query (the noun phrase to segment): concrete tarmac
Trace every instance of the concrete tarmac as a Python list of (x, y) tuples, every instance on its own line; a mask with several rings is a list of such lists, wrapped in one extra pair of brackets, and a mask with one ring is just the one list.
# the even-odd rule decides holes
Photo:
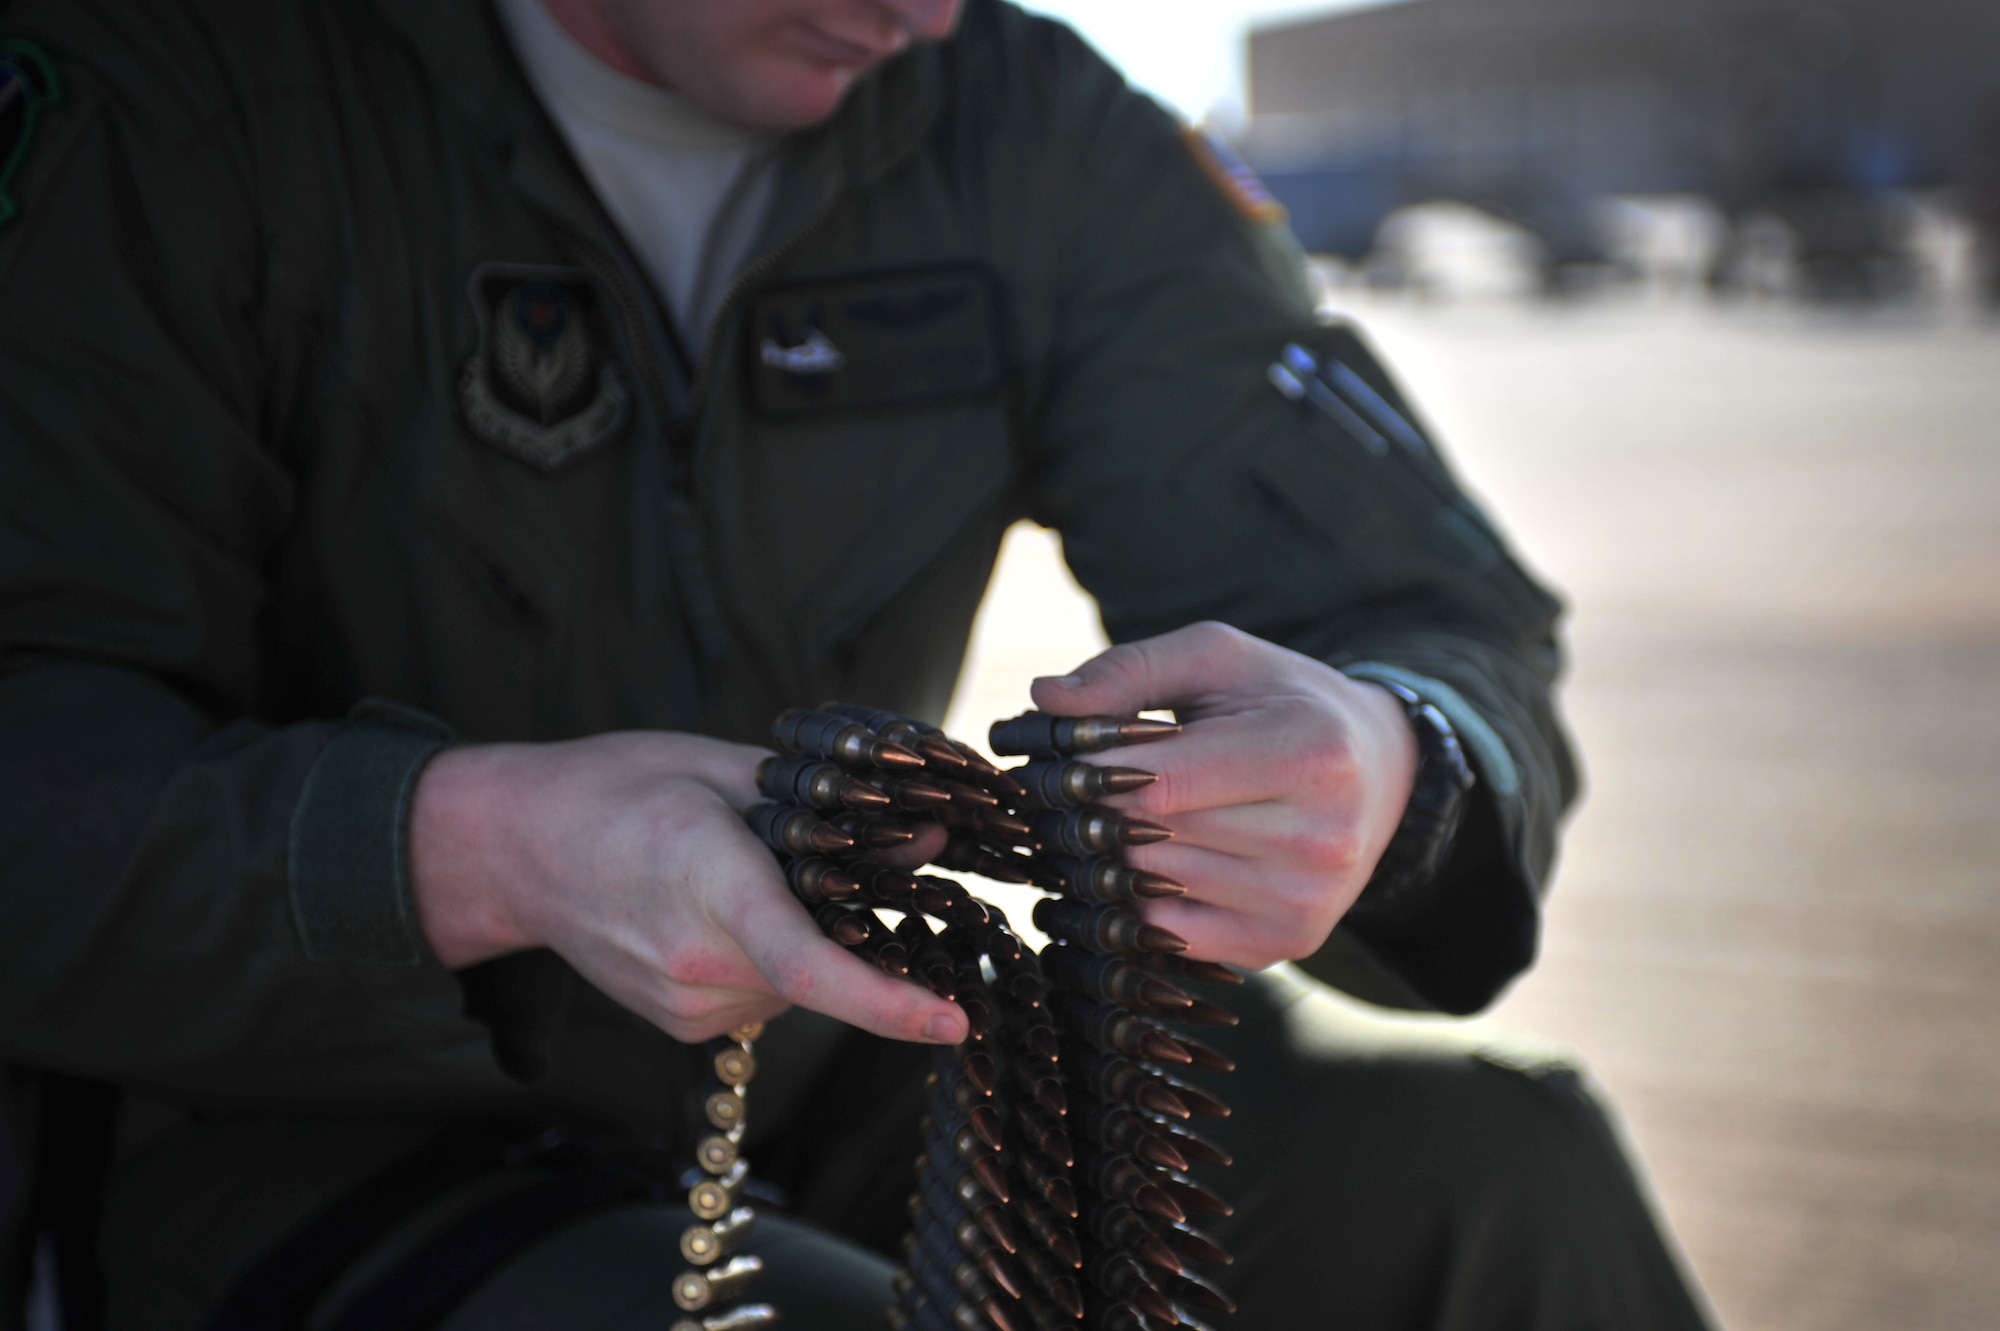
[[(1573, 670), (1564, 696), (1590, 779), (1551, 898), (1543, 960), (1491, 1017), (1571, 1044), (1611, 1090), (1720, 1324), (1738, 1331), (1965, 1331), (2000, 1324), (2000, 822), (2000, 331), (1944, 309), (1872, 315), (1628, 299), (1566, 308), (1495, 302), (1431, 305), (1374, 299), (1352, 306), (1527, 559), (1571, 598)], [(1053, 536), (1025, 526), (1013, 534), (948, 725), (966, 737), (1025, 706), (1028, 677), (1067, 669), (1103, 643), (1091, 606), (1062, 570)]]

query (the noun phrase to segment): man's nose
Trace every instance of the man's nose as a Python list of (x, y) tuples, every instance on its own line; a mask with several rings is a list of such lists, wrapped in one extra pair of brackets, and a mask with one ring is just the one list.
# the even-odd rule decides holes
[(961, 0), (878, 0), (882, 7), (894, 15), (899, 25), (915, 40), (940, 40), (950, 35), (956, 21)]

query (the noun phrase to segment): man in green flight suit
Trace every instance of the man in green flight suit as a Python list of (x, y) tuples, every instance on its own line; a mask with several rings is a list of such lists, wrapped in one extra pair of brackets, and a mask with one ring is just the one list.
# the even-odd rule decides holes
[[(438, 1287), (439, 1255), (486, 1251), (485, 1282), (409, 1326), (622, 1326), (662, 1303), (671, 1208), (620, 1198), (492, 1243), (497, 1215), (583, 1154), (671, 1180), (700, 1122), (698, 1051), (686, 1042), (773, 1017), (756, 1094), (759, 1167), (795, 1215), (886, 1249), (908, 1188), (923, 1042), (957, 1042), (965, 1017), (917, 986), (890, 980), (819, 937), (740, 817), (780, 708), (843, 696), (935, 718), (943, 709), (1000, 536), (1023, 515), (1055, 527), (1119, 646), (1034, 692), (1060, 714), (1172, 707), (1189, 723), (1143, 763), (1164, 779), (1120, 801), (1178, 834), (1134, 853), (1190, 887), (1146, 909), (1196, 955), (1250, 968), (1288, 962), (1377, 1004), (1464, 1014), (1530, 962), (1570, 759), (1553, 714), (1554, 606), (1460, 492), (1393, 385), (1351, 331), (1319, 325), (1296, 256), (1251, 180), (1126, 86), (1071, 33), (991, 0), (19, 0), (0, 22), (0, 1053), (12, 1066), (8, 1120), (31, 1172), (13, 1226), (8, 1317), (34, 1271), (75, 1321), (117, 1327), (399, 1325), (372, 1291)], [(1336, 1000), (1288, 966), (1256, 980), (1227, 1137), (1240, 1326), (1689, 1328), (1703, 1324), (1599, 1110), (1561, 1063), (1419, 1035)], [(886, 1301), (885, 1265), (800, 1225), (771, 1222), (773, 1294), (796, 1325), (866, 1325)], [(1420, 818), (1441, 732), (1452, 731), (1477, 781), (1450, 820)], [(1315, 406), (1333, 375), (1370, 423)]]

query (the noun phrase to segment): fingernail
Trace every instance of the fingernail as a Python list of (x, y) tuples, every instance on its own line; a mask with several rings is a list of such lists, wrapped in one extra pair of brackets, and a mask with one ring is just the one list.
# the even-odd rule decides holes
[(938, 1014), (927, 1019), (924, 1028), (925, 1038), (933, 1042), (943, 1044), (956, 1044), (963, 1041), (966, 1033), (963, 1017)]
[(1079, 674), (1069, 674), (1057, 677), (1042, 677), (1047, 681), (1067, 689), (1083, 688), (1084, 680)]

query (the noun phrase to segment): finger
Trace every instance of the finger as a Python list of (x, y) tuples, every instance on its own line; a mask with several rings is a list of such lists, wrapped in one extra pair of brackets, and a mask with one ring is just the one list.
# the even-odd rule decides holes
[(1104, 798), (1100, 802), (1154, 819), (1191, 810), (1273, 801), (1341, 802), (1344, 788), (1356, 779), (1350, 755), (1325, 741), (1325, 727), (1312, 725), (1312, 716), (1281, 704), (1240, 713), (1212, 716), (1189, 724), (1179, 735), (1147, 745), (1107, 750), (1082, 759), (1098, 765), (1135, 767), (1155, 774), (1155, 782), (1134, 792)]
[(738, 914), (725, 925), (779, 998), (892, 1039), (953, 1045), (966, 1038), (968, 1027), (963, 1012), (916, 984), (890, 977), (822, 936), (810, 917), (787, 896), (771, 902), (760, 894), (744, 894)]
[(1037, 678), (1030, 687), (1037, 708), (1061, 715), (1127, 714), (1148, 709), (1198, 707), (1256, 688), (1269, 674), (1271, 646), (1237, 629), (1215, 622), (1203, 622), (1156, 637), (1117, 645), (1081, 665), (1068, 676)]
[(1188, 942), (1188, 957), (1256, 970), (1287, 960), (1295, 960), (1315, 952), (1331, 931), (1331, 920), (1323, 928), (1295, 919), (1273, 920), (1187, 899), (1147, 901), (1140, 911), (1147, 922), (1173, 932)]

